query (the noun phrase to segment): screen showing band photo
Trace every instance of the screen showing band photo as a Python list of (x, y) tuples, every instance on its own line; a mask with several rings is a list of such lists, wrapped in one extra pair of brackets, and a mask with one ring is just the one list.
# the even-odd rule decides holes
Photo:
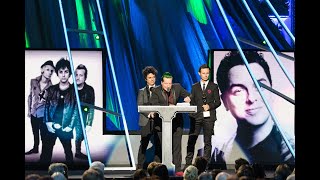
[[(239, 52), (235, 50), (209, 50), (208, 56), (211, 61), (213, 69), (211, 76), (212, 81), (218, 84), (221, 96), (222, 104), (217, 110), (217, 120), (214, 127), (213, 146), (213, 153), (223, 155), (227, 164), (234, 164), (235, 159), (242, 157), (248, 159), (251, 163), (276, 164), (280, 162), (294, 163), (294, 152), (295, 140), (294, 124), (295, 120), (294, 87), (294, 52), (282, 52), (276, 57), (270, 52), (264, 51), (244, 50), (243, 53), (247, 60), (247, 66)], [(259, 84), (261, 88), (257, 88), (252, 78), (256, 79), (256, 84)]]
[[(25, 52), (25, 164), (37, 164), (40, 162), (48, 163), (49, 162), (82, 161), (87, 157), (80, 153), (86, 154), (86, 140), (93, 156), (98, 159), (100, 148), (100, 142), (103, 136), (102, 127), (105, 114), (101, 110), (97, 110), (95, 107), (104, 108), (104, 88), (105, 60), (103, 57), (103, 51), (99, 49), (93, 50), (82, 50), (84, 49), (71, 50), (73, 62), (73, 69), (71, 68), (67, 50), (51, 50), (27, 49)], [(72, 71), (75, 72), (79, 98), (81, 102), (86, 104), (81, 104), (81, 108), (83, 115), (84, 126), (81, 125), (79, 111), (77, 108), (77, 97), (74, 90)], [(84, 137), (83, 126), (86, 132), (87, 138)]]

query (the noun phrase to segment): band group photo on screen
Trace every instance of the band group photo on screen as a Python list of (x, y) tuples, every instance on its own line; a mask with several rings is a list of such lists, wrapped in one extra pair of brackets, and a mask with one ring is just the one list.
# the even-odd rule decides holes
[[(43, 165), (47, 165), (53, 162), (65, 162), (70, 165), (81, 162), (86, 163), (88, 162), (87, 148), (95, 149), (94, 144), (91, 139), (95, 136), (103, 134), (101, 130), (102, 122), (102, 113), (94, 109), (94, 106), (103, 107), (103, 74), (102, 51), (74, 51), (73, 54), (74, 69), (72, 69), (68, 55), (66, 50), (26, 50), (25, 55), (26, 66), (25, 87), (26, 114), (25, 121), (25, 159), (26, 163), (37, 163)], [(73, 79), (76, 81), (78, 96), (81, 103), (86, 103), (80, 105), (81, 109), (82, 117), (80, 116), (77, 102), (77, 98)], [(84, 135), (84, 130), (86, 133), (86, 139)], [(75, 78), (72, 77), (74, 71)]]

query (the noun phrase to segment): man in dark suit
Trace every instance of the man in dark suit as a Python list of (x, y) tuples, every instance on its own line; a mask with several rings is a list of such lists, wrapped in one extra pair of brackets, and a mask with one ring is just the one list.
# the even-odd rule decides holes
[[(161, 86), (156, 87), (153, 91), (153, 94), (150, 100), (151, 105), (171, 106), (175, 106), (178, 102), (180, 98), (184, 98), (185, 103), (186, 102), (190, 102), (189, 93), (178, 83), (176, 83), (172, 84), (173, 77), (172, 76), (169, 72), (165, 72), (162, 77), (161, 82)], [(172, 146), (173, 158), (173, 163), (175, 166), (176, 173), (177, 172), (181, 171), (182, 154), (181, 153), (181, 144), (183, 129), (183, 118), (181, 113), (178, 113), (174, 119), (172, 121), (172, 132), (173, 130), (172, 142), (173, 148)], [(155, 114), (151, 112), (150, 117), (155, 116)], [(160, 138), (161, 140), (161, 135)]]
[[(152, 115), (148, 113), (140, 113), (139, 116), (139, 124), (141, 132), (141, 136), (140, 145), (138, 153), (138, 162), (137, 169), (144, 168), (144, 164), (146, 159), (146, 152), (150, 139), (154, 133), (154, 139), (155, 155), (154, 160), (160, 163), (162, 155), (160, 139), (159, 139), (161, 128), (161, 119), (157, 116), (149, 117)], [(155, 83), (156, 81), (157, 70), (152, 66), (148, 66), (143, 69), (142, 73), (144, 78), (146, 82), (146, 86), (140, 89), (138, 93), (137, 102), (138, 106), (141, 105), (150, 105), (149, 100), (152, 95), (152, 89), (156, 87)]]
[(216, 116), (216, 110), (221, 104), (219, 92), (218, 85), (214, 83), (209, 81), (210, 68), (205, 64), (200, 67), (198, 72), (201, 78), (200, 82), (193, 84), (191, 92), (191, 105), (197, 105), (197, 113), (190, 114), (190, 128), (188, 140), (187, 150), (187, 154), (185, 158), (186, 162), (185, 168), (192, 164), (192, 162), (194, 155), (195, 146), (199, 133), (203, 127), (204, 143), (204, 158), (210, 163), (212, 146), (211, 142), (212, 136), (214, 133), (214, 124), (217, 119)]

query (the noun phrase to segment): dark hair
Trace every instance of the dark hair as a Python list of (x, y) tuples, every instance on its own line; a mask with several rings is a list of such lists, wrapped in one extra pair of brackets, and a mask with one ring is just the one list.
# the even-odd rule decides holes
[(155, 167), (152, 174), (160, 177), (161, 180), (169, 180), (169, 173), (166, 165), (162, 164), (160, 165)]
[(56, 66), (55, 71), (58, 76), (58, 73), (59, 69), (64, 68), (68, 68), (68, 69), (71, 74), (71, 71), (70, 62), (67, 60), (63, 58), (62, 58), (57, 62)]
[(200, 66), (198, 72), (201, 72), (201, 69), (205, 69), (208, 68), (210, 72), (211, 68), (206, 64), (204, 64)]
[(274, 173), (274, 180), (279, 180), (286, 179), (291, 173), (292, 172), (290, 168), (287, 164), (283, 163), (284, 164), (279, 164), (276, 169)]
[(247, 176), (248, 177), (253, 178), (254, 176), (253, 168), (249, 165), (248, 164), (244, 164), (242, 165), (241, 165), (236, 173), (236, 174), (239, 178), (243, 176)]
[(198, 168), (198, 175), (199, 175), (206, 170), (206, 169), (208, 162), (203, 156), (197, 156), (194, 161), (194, 164), (193, 165)]
[(138, 169), (134, 172), (133, 177), (133, 179), (136, 180), (143, 179), (141, 178), (147, 177), (147, 172), (143, 169)]
[(173, 78), (173, 77), (170, 72), (166, 72), (162, 75), (161, 80), (163, 83), (163, 78)]
[(68, 177), (68, 168), (66, 164), (62, 163), (53, 163), (49, 165), (48, 170), (48, 174), (51, 176), (53, 173), (57, 172), (61, 172), (67, 179)]
[(87, 79), (87, 69), (85, 65), (81, 64), (79, 64), (76, 69), (76, 70), (79, 69), (80, 70), (81, 69), (85, 70), (85, 74), (83, 75), (85, 75), (85, 79)]
[(249, 165), (249, 164), (248, 160), (247, 160), (243, 158), (239, 158), (235, 160), (235, 170), (237, 171), (241, 165), (245, 164)]
[[(244, 65), (244, 62), (241, 56), (239, 51), (229, 51), (221, 61), (219, 66), (217, 70), (217, 82), (222, 95), (228, 90), (229, 79), (228, 74), (230, 69), (235, 66), (240, 65)], [(244, 54), (249, 64), (250, 63), (258, 63), (264, 70), (269, 80), (271, 85), (272, 85), (272, 81), (270, 72), (269, 67), (263, 56), (263, 54), (256, 51), (243, 51)]]
[(148, 74), (152, 73), (153, 74), (156, 76), (158, 72), (153, 66), (146, 66), (142, 71), (142, 72), (144, 79), (146, 79)]
[(262, 164), (254, 163), (252, 166), (255, 178), (265, 178), (266, 175), (265, 172), (264, 166)]

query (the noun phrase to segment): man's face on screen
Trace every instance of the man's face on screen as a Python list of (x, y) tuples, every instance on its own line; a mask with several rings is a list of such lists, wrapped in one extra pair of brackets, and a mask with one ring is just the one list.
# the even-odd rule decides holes
[(85, 70), (83, 69), (76, 69), (76, 73), (75, 71), (76, 75), (76, 81), (77, 85), (80, 85), (84, 83), (85, 81)]
[(42, 70), (42, 74), (45, 78), (50, 79), (51, 79), (51, 77), (54, 71), (54, 68), (53, 67), (49, 65), (45, 65), (44, 67), (43, 65), (41, 72)]
[[(253, 125), (259, 125), (264, 123), (270, 116), (268, 111), (253, 81), (250, 76), (248, 71), (245, 65), (238, 65), (231, 68), (228, 73), (229, 81), (229, 88), (225, 95), (225, 100), (224, 101), (226, 108), (230, 110), (231, 114), (239, 121), (246, 121)], [(270, 83), (267, 77), (263, 68), (257, 63), (250, 63), (249, 66), (253, 74), (257, 80), (265, 84), (270, 87)], [(261, 88), (263, 94), (266, 98), (269, 104), (270, 100), (271, 93), (263, 88)]]
[(147, 84), (147, 85), (152, 86), (154, 85), (156, 80), (156, 76), (154, 74), (150, 73), (146, 76), (145, 82), (146, 80)]
[(60, 82), (65, 83), (67, 82), (70, 76), (70, 73), (67, 67), (63, 68), (60, 68), (58, 71), (58, 77), (60, 80)]

